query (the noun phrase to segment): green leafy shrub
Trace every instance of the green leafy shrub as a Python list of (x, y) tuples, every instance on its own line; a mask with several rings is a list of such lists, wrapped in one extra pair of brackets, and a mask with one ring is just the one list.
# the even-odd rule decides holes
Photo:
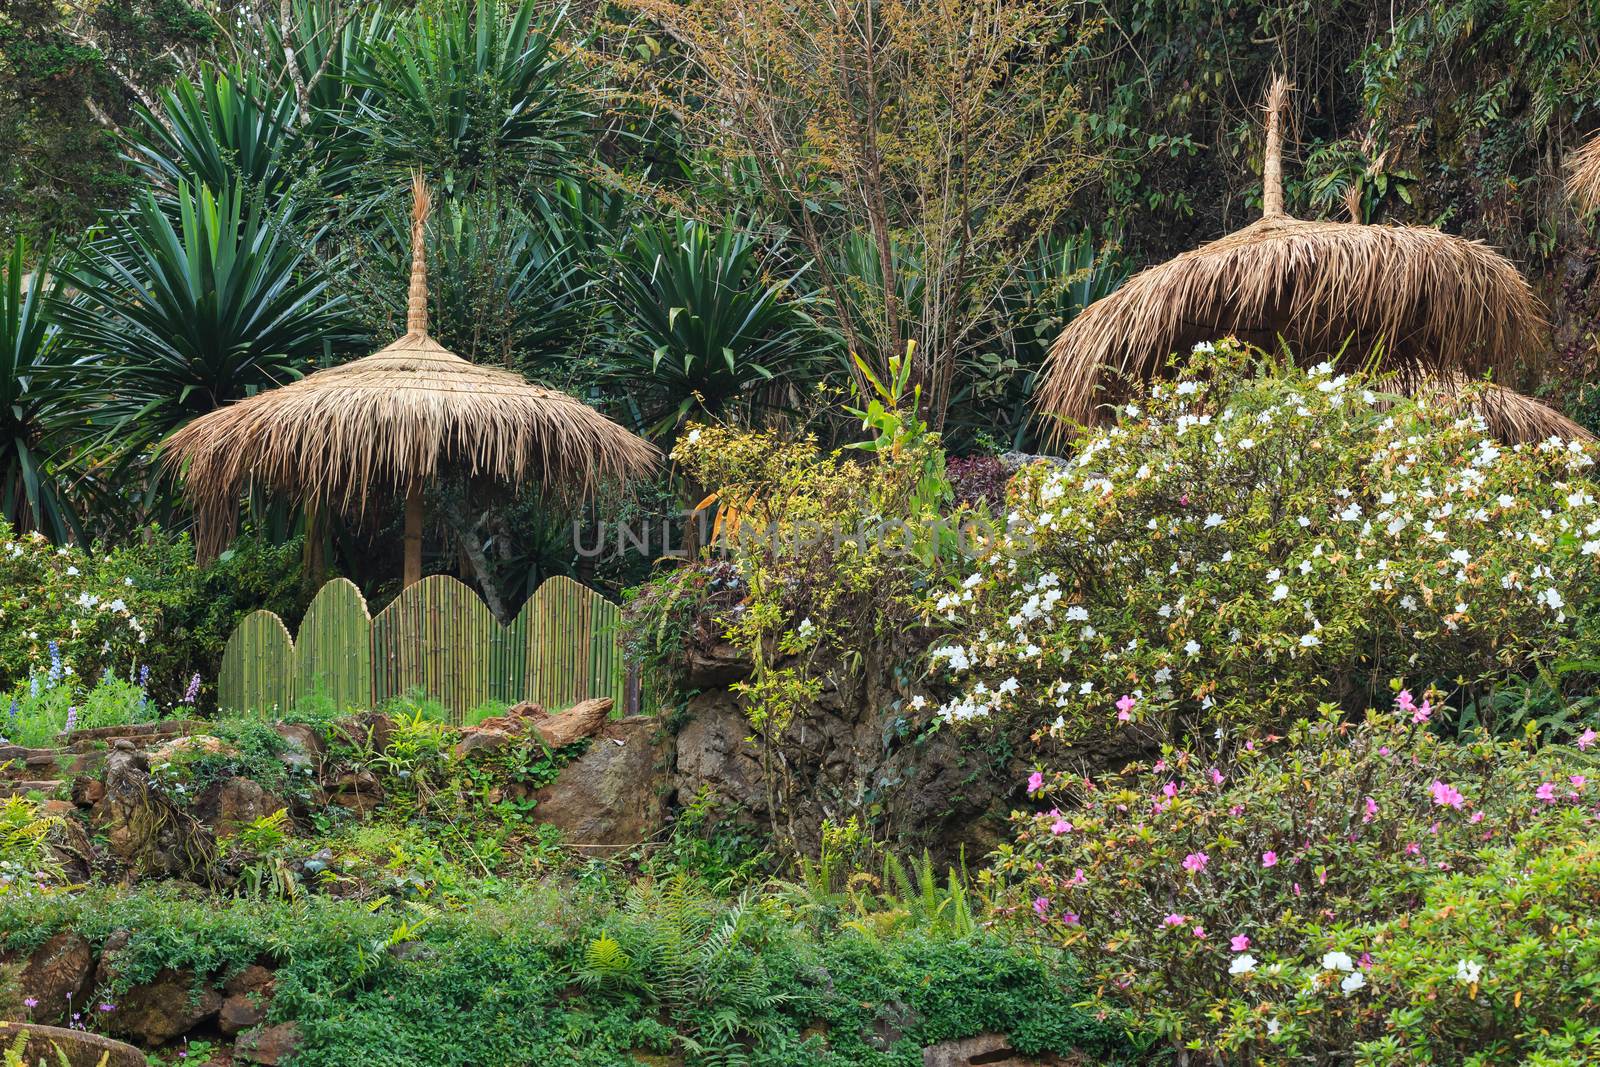
[(1397, 710), (1350, 724), (1330, 705), (1315, 720), (1299, 722), (1284, 739), (1235, 745), (1217, 762), (1169, 747), (1155, 763), (1097, 779), (1038, 774), (1029, 789), (1058, 806), (1042, 814), (1020, 816), (1016, 842), (999, 851), (996, 868), (1025, 888), (1017, 910), (1026, 922), (1065, 945), (1098, 952), (1091, 960), (1104, 1001), (1134, 1009), (1148, 1029), (1176, 1045), (1197, 1048), (1230, 1062), (1265, 1054), (1297, 1034), (1289, 1050), (1319, 1060), (1344, 1048), (1372, 998), (1396, 995), (1397, 987), (1375, 988), (1369, 959), (1387, 959), (1386, 937), (1357, 933), (1373, 924), (1403, 924), (1442, 880), (1456, 873), (1474, 875), (1490, 866), (1485, 851), (1522, 833), (1557, 835), (1565, 812), (1591, 813), (1596, 793), (1579, 764), (1593, 761), (1576, 751), (1483, 740), (1468, 745), (1442, 740), (1427, 729), (1431, 705), (1403, 692)]
[[(0, 722), (0, 737), (13, 744), (36, 748), (59, 747), (72, 730), (156, 721), (165, 715), (139, 683), (119, 679), (107, 673), (91, 686), (65, 675), (65, 663), (56, 653), (48, 670), (38, 671), (0, 700), (8, 702)], [(185, 709), (181, 704), (171, 710), (179, 712)]]
[(1200, 346), (1174, 382), (1153, 384), (1108, 427), (1084, 435), (1070, 463), (1030, 467), (1013, 484), (1012, 524), (971, 574), (938, 597), (933, 609), (960, 635), (932, 650), (933, 661), (966, 681), (966, 691), (941, 709), (949, 721), (1002, 715), (1069, 740), (1121, 730), (1147, 731), (1158, 738), (1285, 724), (1327, 698), (1358, 709), (1392, 676), (1451, 686), (1493, 683), (1559, 653), (1582, 617), (1592, 614), (1600, 572), (1600, 513), (1591, 446), (1554, 440), (1512, 448), (1489, 441), (1480, 421), (1451, 407), (1417, 405), (1378, 393), (1377, 384), (1320, 367), (1304, 371), (1228, 343)]

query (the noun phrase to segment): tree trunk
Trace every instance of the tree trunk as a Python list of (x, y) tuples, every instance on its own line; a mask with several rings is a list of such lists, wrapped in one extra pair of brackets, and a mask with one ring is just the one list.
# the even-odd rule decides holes
[(405, 509), (403, 588), (411, 586), (422, 578), (422, 550), (424, 511), (423, 488), (420, 481), (413, 481), (407, 491)]

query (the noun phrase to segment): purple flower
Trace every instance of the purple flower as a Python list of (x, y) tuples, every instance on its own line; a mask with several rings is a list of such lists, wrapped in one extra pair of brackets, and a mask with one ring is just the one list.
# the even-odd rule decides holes
[(37, 1007), (39, 1002), (37, 998), (30, 996), (23, 999), (23, 1004), (26, 1008), (31, 1009)]
[(201, 683), (201, 678), (198, 672), (192, 675), (192, 676), (184, 695), (182, 703), (192, 705), (198, 697)]
[(1206, 869), (1210, 857), (1204, 852), (1189, 853), (1185, 858), (1182, 865), (1184, 869), (1194, 873), (1198, 873)]

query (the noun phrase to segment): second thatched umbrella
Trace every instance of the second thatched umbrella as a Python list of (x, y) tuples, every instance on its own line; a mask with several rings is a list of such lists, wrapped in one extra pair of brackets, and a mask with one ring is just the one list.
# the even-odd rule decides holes
[(1582, 212), (1600, 211), (1600, 134), (1596, 134), (1590, 141), (1573, 153), (1568, 165), (1567, 190)]
[(1130, 384), (1157, 377), (1169, 355), (1229, 335), (1273, 349), (1281, 337), (1298, 359), (1319, 361), (1340, 356), (1352, 367), (1364, 366), (1375, 351), (1381, 354), (1378, 372), (1392, 374), (1407, 392), (1424, 390), (1431, 379), (1494, 372), (1501, 379), (1540, 349), (1547, 331), (1536, 296), (1514, 266), (1486, 245), (1427, 228), (1294, 219), (1284, 213), (1281, 164), (1282, 124), (1288, 89), (1281, 76), (1270, 88), (1263, 181), (1263, 218), (1225, 237), (1134, 275), (1120, 290), (1086, 308), (1060, 335), (1047, 358), (1040, 410), (1076, 423), (1093, 423), (1102, 405), (1120, 400)]
[(414, 184), (413, 255), (406, 334), (381, 351), (209, 413), (172, 435), (164, 445), (165, 461), (179, 466), (197, 518), (197, 550), (202, 559), (216, 555), (235, 535), (241, 494), (252, 486), (283, 495), (315, 511), (328, 508), (359, 516), (378, 493), (405, 497), (405, 585), (420, 579), (424, 487), (444, 472), (489, 479), (514, 487), (529, 483), (586, 494), (608, 479), (625, 479), (647, 473), (659, 456), (651, 445), (571, 396), (531, 384), (513, 372), (469, 363), (428, 336), (426, 267), (422, 241), (429, 197), (419, 178)]

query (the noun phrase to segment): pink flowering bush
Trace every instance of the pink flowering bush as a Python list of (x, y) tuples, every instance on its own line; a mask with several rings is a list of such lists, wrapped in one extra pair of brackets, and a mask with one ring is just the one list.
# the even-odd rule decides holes
[[(1015, 886), (1018, 923), (1073, 950), (1095, 974), (1105, 1004), (1128, 1008), (1157, 1036), (1231, 1062), (1251, 1062), (1251, 1056), (1318, 1059), (1386, 1026), (1387, 1011), (1414, 995), (1410, 977), (1378, 981), (1397, 930), (1452, 875), (1476, 875), (1489, 867), (1492, 848), (1579, 820), (1592, 832), (1600, 775), (1587, 755), (1570, 748), (1533, 749), (1530, 742), (1460, 744), (1440, 739), (1406, 710), (1370, 714), (1363, 722), (1349, 722), (1330, 704), (1315, 719), (1296, 724), (1284, 738), (1243, 743), (1216, 760), (1168, 747), (1158, 759), (1100, 779), (1044, 774), (1033, 795), (1042, 810), (1018, 816), (1016, 841), (998, 852), (995, 872)], [(1406, 694), (1401, 706), (1421, 707)]]
[(1083, 436), (1067, 465), (1027, 468), (1012, 483), (1010, 532), (930, 601), (929, 611), (952, 631), (931, 653), (935, 673), (963, 687), (940, 711), (948, 721), (1000, 717), (1072, 742), (1113, 730), (1167, 741), (1229, 728), (1280, 728), (1329, 699), (1356, 711), (1392, 676), (1427, 685), (1489, 684), (1565, 653), (1600, 592), (1600, 512), (1592, 446), (1556, 440), (1514, 448), (1494, 442), (1476, 417), (1385, 396), (1376, 381), (1273, 363), (1231, 344), (1202, 346), (1173, 382), (1155, 384), (1109, 426)]

